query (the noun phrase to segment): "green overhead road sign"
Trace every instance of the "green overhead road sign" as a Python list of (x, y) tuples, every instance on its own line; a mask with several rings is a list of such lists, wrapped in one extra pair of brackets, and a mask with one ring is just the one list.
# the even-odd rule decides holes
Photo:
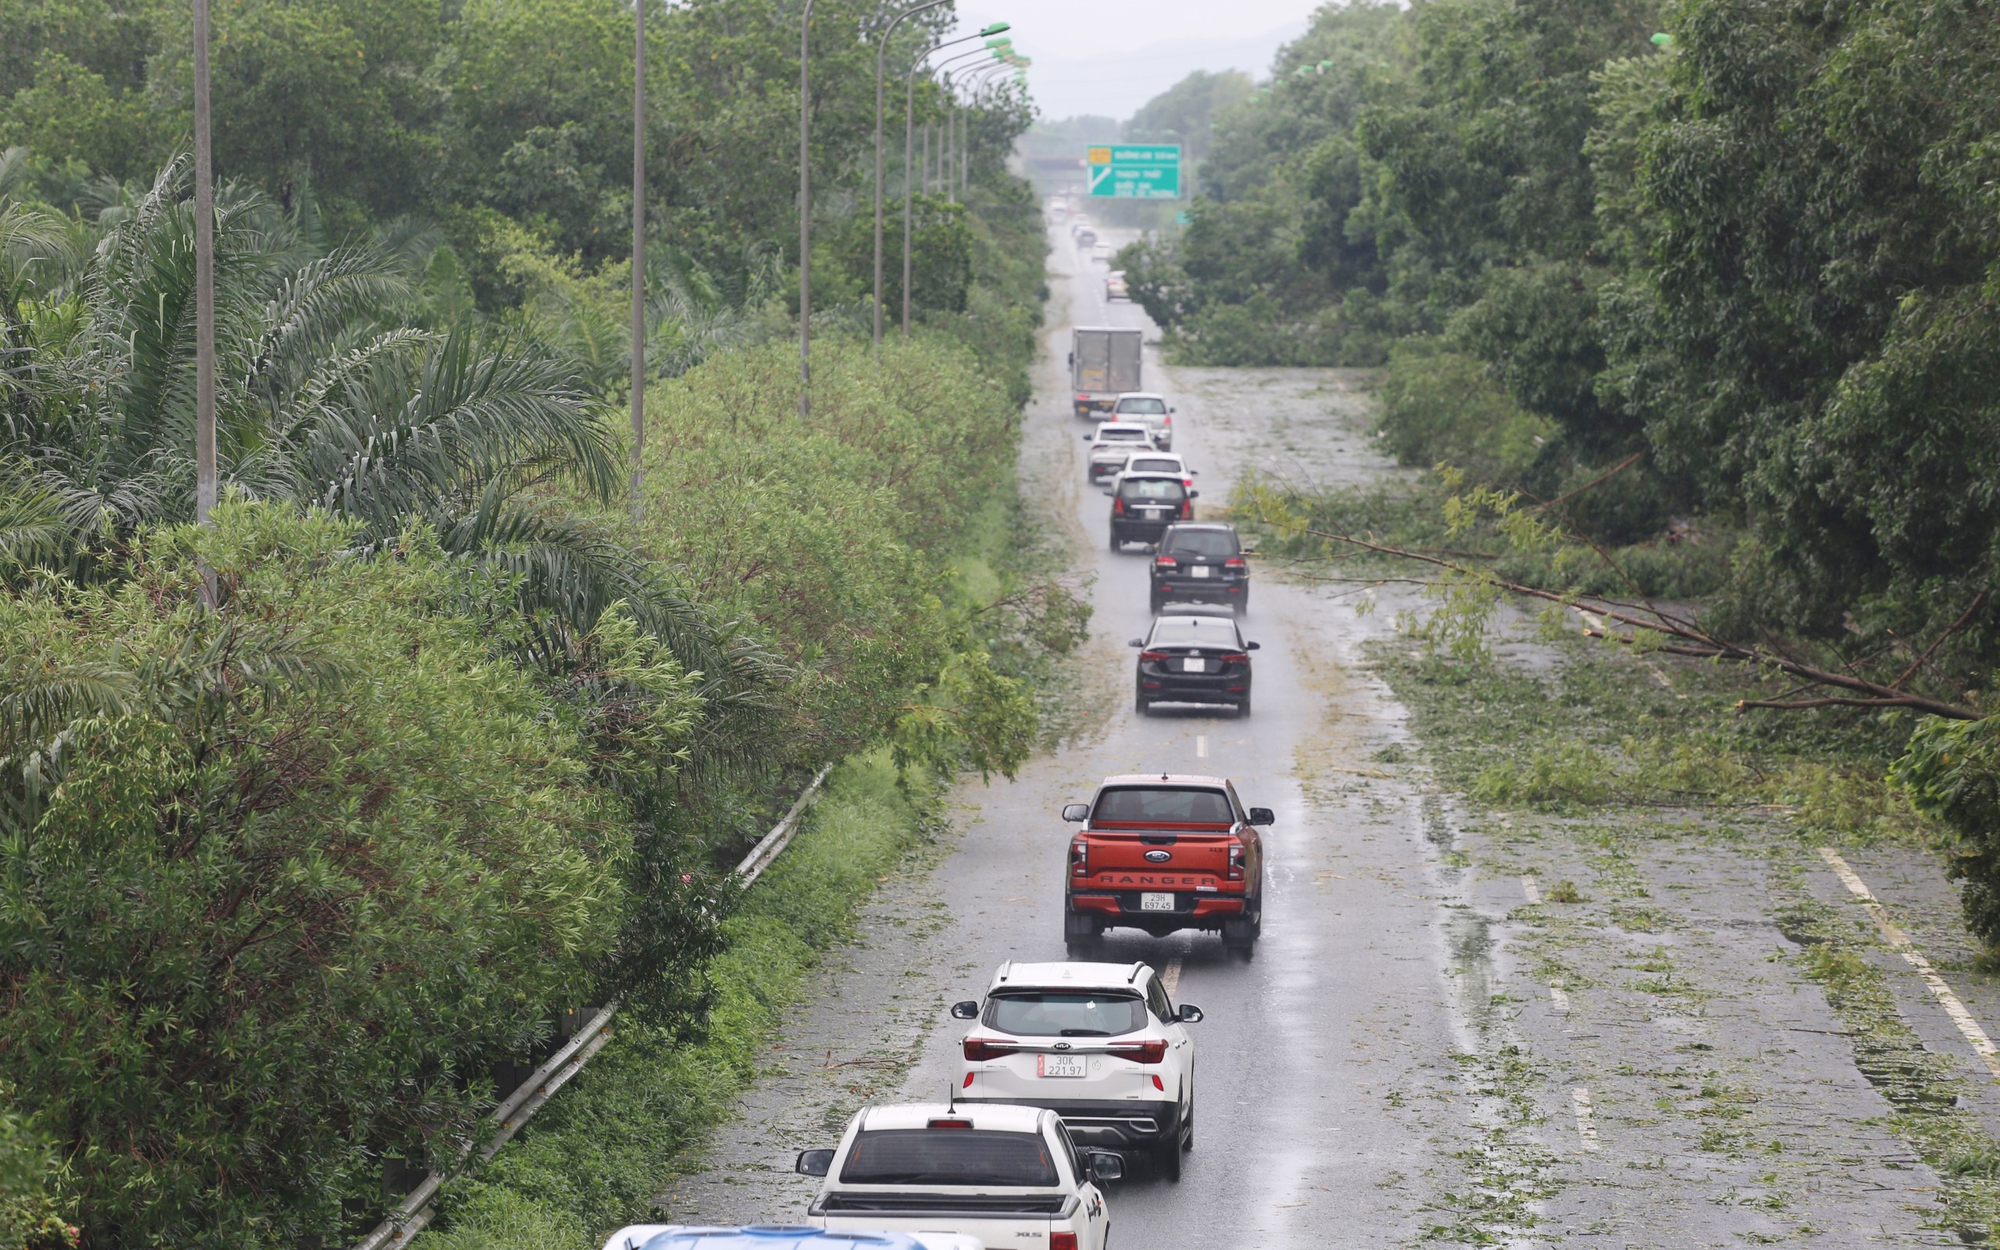
[(1180, 148), (1176, 145), (1092, 145), (1087, 154), (1089, 196), (1111, 198), (1180, 199)]

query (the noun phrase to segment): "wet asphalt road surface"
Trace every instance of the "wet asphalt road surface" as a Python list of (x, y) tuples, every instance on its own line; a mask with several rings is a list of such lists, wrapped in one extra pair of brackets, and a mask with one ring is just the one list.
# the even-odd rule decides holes
[[(1552, 846), (1546, 865), (1514, 864), (1412, 761), (1404, 710), (1365, 663), (1364, 644), (1393, 638), (1398, 590), (1381, 587), (1373, 613), (1356, 614), (1353, 590), (1259, 574), (1244, 631), (1257, 641), (1254, 716), (1194, 707), (1135, 714), (1130, 639), (1147, 628), (1147, 551), (1107, 547), (1108, 497), (1084, 481), (1087, 423), (1071, 416), (1064, 360), (1071, 324), (1150, 326), (1139, 306), (1103, 300), (1103, 263), (1077, 251), (1062, 226), (1051, 227), (1051, 306), (1020, 458), (1023, 488), (1091, 581), (1092, 634), (1076, 664), (1079, 710), (1064, 745), (1031, 761), (1015, 780), (959, 786), (954, 836), (924, 869), (890, 883), (863, 914), (858, 941), (830, 957), (820, 993), (799, 1007), (738, 1119), (717, 1133), (701, 1170), (680, 1179), (661, 1202), (672, 1219), (709, 1222), (798, 1219), (816, 1184), (789, 1174), (794, 1150), (833, 1143), (848, 1115), (865, 1103), (943, 1099), (964, 1026), (945, 1015), (950, 1001), (979, 995), (1001, 960), (1062, 960), (1061, 877), (1070, 830), (1056, 814), (1108, 774), (1162, 770), (1230, 776), (1247, 804), (1273, 807), (1263, 936), (1251, 961), (1226, 956), (1212, 933), (1158, 939), (1114, 929), (1096, 958), (1148, 961), (1177, 979), (1175, 997), (1205, 1010), (1196, 1037), (1197, 1144), (1177, 1185), (1150, 1176), (1143, 1161), (1109, 1195), (1118, 1250), (1399, 1246), (1434, 1241), (1512, 1245), (1665, 1246), (1961, 1244), (1927, 1209), (1936, 1178), (1883, 1125), (1892, 1108), (1856, 1069), (1850, 1043), (1816, 987), (1792, 970), (1768, 861), (1699, 847), (1647, 847), (1618, 866), (1635, 891), (1683, 914), (1660, 933), (1607, 930), (1552, 955), (1535, 929), (1524, 874), (1593, 880), (1594, 866)], [(1175, 447), (1200, 474), (1198, 516), (1216, 516), (1237, 476), (1252, 470), (1325, 483), (1375, 482), (1399, 472), (1371, 448), (1365, 380), (1342, 370), (1163, 369), (1149, 346), (1146, 384), (1177, 406)], [(1632, 991), (1632, 966), (1678, 958), (1690, 989), (1667, 999)], [(1932, 865), (1902, 861), (1898, 889), (1949, 899)], [(1919, 986), (1897, 986), (1921, 1032), (1952, 1051)], [(1735, 1147), (1717, 1148), (1707, 1110), (1729, 1092)], [(1808, 886), (1833, 899), (1840, 885), (1818, 872)], [(1708, 1100), (1676, 1116), (1674, 1100)]]

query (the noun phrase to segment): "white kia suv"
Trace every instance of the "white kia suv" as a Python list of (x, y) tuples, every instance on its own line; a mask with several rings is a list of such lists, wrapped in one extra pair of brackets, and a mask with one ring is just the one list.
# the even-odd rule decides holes
[(1007, 963), (999, 967), (982, 1003), (968, 1000), (952, 1006), (953, 1018), (978, 1021), (963, 1039), (958, 1101), (1034, 1106), (1055, 1110), (1082, 1148), (1148, 1154), (1158, 1175), (1175, 1182), (1180, 1178), (1182, 1152), (1193, 1147), (1194, 1046), (1184, 1026), (1202, 1019), (1199, 1007), (1172, 1004), (1162, 979), (1147, 963)]

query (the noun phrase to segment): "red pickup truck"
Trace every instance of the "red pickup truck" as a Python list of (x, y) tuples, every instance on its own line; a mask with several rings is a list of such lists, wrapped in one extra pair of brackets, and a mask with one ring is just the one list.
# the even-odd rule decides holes
[(1197, 775), (1116, 775), (1103, 780), (1092, 802), (1069, 804), (1062, 809), (1063, 820), (1084, 824), (1071, 841), (1065, 889), (1065, 940), (1072, 953), (1085, 953), (1106, 927), (1133, 927), (1158, 937), (1182, 929), (1219, 930), (1225, 947), (1249, 952), (1260, 934), (1264, 876), (1260, 828), (1274, 822), (1270, 809), (1243, 807), (1229, 779)]

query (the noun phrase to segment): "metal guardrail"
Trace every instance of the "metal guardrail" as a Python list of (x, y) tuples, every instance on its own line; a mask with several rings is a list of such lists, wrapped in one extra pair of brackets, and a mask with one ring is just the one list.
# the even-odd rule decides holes
[[(489, 1118), (497, 1128), (477, 1153), (478, 1162), (489, 1161), (605, 1044), (611, 1036), (610, 1024), (620, 1005), (616, 999), (597, 1012), (572, 1039), (534, 1071), (521, 1086), (495, 1107)], [(473, 1150), (469, 1145), (450, 1172), (432, 1171), (381, 1223), (353, 1246), (352, 1250), (388, 1250), (405, 1245), (435, 1217), (434, 1198), (444, 1186), (463, 1174), (472, 1160)], [(814, 798), (834, 765), (823, 767), (779, 822), (758, 842), (734, 870), (746, 890), (790, 843), (810, 802)]]

